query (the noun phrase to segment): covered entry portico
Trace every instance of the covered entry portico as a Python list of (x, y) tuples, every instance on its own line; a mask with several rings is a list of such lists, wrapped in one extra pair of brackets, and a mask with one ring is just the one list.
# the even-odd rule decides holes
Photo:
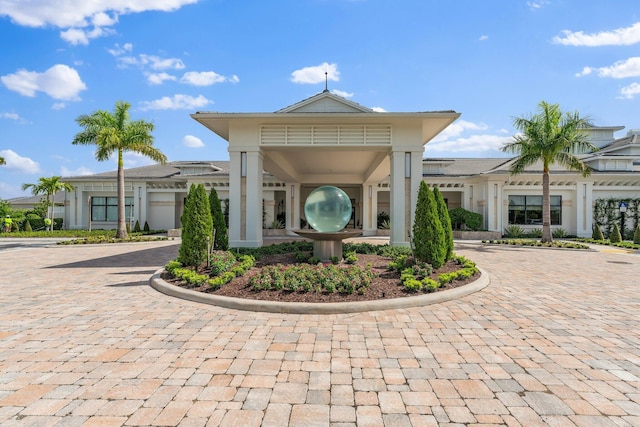
[(409, 113), (379, 113), (326, 91), (274, 113), (228, 113), (200, 112), (193, 114), (193, 118), (227, 141), (230, 160), (229, 171), (229, 244), (234, 247), (254, 247), (262, 245), (263, 203), (263, 173), (267, 172), (284, 183), (286, 210), (286, 230), (299, 229), (305, 195), (319, 185), (331, 185), (348, 187), (361, 211), (359, 216), (364, 235), (374, 235), (377, 227), (377, 195), (382, 183), (388, 184), (391, 226), (389, 242), (393, 245), (407, 245), (419, 185), (422, 178), (422, 156), (425, 144), (460, 116), (454, 111)]

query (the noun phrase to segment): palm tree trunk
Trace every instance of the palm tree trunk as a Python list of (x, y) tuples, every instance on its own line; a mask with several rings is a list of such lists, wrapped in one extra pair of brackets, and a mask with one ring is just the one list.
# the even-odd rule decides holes
[[(49, 226), (49, 231), (52, 232), (53, 230), (53, 224), (54, 210), (55, 196), (55, 192), (51, 193), (53, 194), (47, 196), (47, 200), (50, 201), (50, 206), (47, 211), (49, 218), (51, 222)], [(48, 198), (51, 197), (51, 199)], [(50, 216), (49, 214), (50, 211)]]
[(543, 172), (543, 182), (542, 180), (543, 188), (542, 213), (543, 224), (542, 233), (542, 242), (552, 242), (553, 240), (550, 224), (551, 223), (550, 214), (550, 180), (549, 173), (546, 167)]
[(127, 238), (127, 234), (125, 216), (125, 197), (124, 174), (123, 155), (123, 151), (119, 148), (118, 155), (118, 168), (117, 177), (118, 181), (117, 196), (118, 199), (117, 204), (118, 213), (117, 217), (117, 227), (116, 238), (125, 239)]

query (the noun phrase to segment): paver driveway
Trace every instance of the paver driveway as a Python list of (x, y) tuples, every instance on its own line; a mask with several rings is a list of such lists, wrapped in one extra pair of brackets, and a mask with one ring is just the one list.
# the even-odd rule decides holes
[(35, 248), (3, 252), (0, 279), (0, 425), (206, 425), (277, 426), (380, 425), (397, 426), (497, 424), (516, 425), (640, 425), (640, 261), (638, 255), (607, 252), (586, 252), (481, 246), (458, 242), (456, 251), (475, 260), (491, 274), (491, 284), (480, 292), (455, 301), (418, 308), (339, 315), (286, 315), (234, 311), (175, 299), (153, 291), (146, 283), (153, 271), (177, 254), (176, 241), (137, 244)]

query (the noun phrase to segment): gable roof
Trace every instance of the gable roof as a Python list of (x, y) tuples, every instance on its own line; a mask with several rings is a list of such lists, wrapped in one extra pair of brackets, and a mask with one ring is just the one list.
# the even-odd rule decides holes
[(325, 90), (325, 91), (286, 107), (276, 111), (276, 113), (307, 112), (319, 113), (326, 112), (337, 112), (344, 113), (348, 112), (367, 113), (374, 113), (374, 110), (371, 109)]
[[(135, 168), (125, 169), (125, 180), (146, 180), (165, 179), (201, 175), (224, 175), (228, 174), (229, 168), (229, 161), (217, 161), (213, 162), (203, 161), (174, 161), (163, 164), (157, 164)], [(91, 175), (64, 177), (64, 181), (108, 180), (117, 179), (117, 170), (112, 171), (104, 172)], [(198, 173), (186, 174), (181, 174), (181, 169), (191, 167), (202, 168), (209, 169)]]

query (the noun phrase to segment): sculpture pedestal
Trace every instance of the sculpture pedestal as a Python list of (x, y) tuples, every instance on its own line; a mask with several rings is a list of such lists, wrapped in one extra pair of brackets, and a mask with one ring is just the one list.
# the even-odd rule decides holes
[(314, 241), (314, 245), (313, 256), (318, 258), (323, 262), (330, 262), (332, 257), (336, 257), (341, 260), (343, 256), (342, 242), (344, 239), (358, 236), (362, 234), (361, 230), (330, 232), (320, 232), (313, 230), (293, 230), (293, 232), (305, 238), (308, 238)]

